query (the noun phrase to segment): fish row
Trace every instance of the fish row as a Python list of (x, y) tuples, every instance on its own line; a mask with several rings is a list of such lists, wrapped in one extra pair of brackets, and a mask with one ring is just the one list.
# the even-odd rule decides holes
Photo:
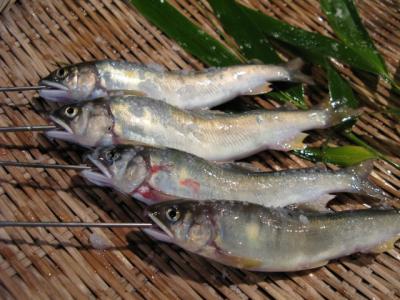
[(49, 118), (61, 128), (46, 133), (50, 137), (68, 141), (92, 148), (99, 147), (88, 156), (95, 168), (81, 172), (83, 176), (97, 185), (111, 187), (147, 203), (162, 202), (148, 207), (148, 217), (159, 227), (145, 230), (156, 239), (174, 243), (187, 250), (231, 266), (260, 271), (291, 271), (312, 268), (325, 264), (328, 260), (358, 251), (369, 251), (389, 241), (381, 250), (393, 245), (393, 240), (400, 232), (400, 213), (395, 210), (371, 210), (333, 213), (320, 212), (308, 213), (282, 207), (305, 204), (307, 208), (322, 210), (335, 193), (342, 192), (358, 193), (387, 200), (389, 196), (366, 179), (372, 168), (372, 162), (365, 162), (357, 166), (337, 171), (318, 169), (289, 170), (277, 172), (262, 172), (246, 165), (229, 162), (268, 149), (286, 151), (303, 148), (304, 131), (329, 127), (355, 116), (360, 112), (347, 109), (319, 108), (303, 111), (279, 110), (275, 111), (257, 110), (235, 114), (206, 110), (240, 95), (253, 95), (268, 92), (272, 81), (291, 81), (312, 83), (311, 79), (300, 72), (302, 61), (297, 59), (285, 65), (248, 65), (214, 69), (194, 73), (172, 72), (125, 62), (105, 61), (78, 64), (58, 69), (39, 83), (50, 88), (40, 90), (40, 95), (49, 100), (69, 103), (51, 114)]

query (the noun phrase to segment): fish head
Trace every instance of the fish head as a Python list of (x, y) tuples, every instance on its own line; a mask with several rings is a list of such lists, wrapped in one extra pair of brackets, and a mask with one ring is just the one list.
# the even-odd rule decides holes
[(94, 164), (97, 170), (86, 170), (82, 171), (81, 175), (91, 182), (97, 185), (111, 187), (123, 193), (132, 193), (147, 179), (149, 172), (149, 168), (145, 157), (144, 148), (140, 146), (110, 146), (98, 148), (86, 157)]
[(95, 63), (83, 63), (62, 67), (54, 71), (40, 81), (39, 84), (47, 87), (50, 89), (43, 89), (39, 91), (40, 96), (48, 100), (53, 101), (70, 103), (71, 102), (78, 102), (106, 96), (106, 91), (101, 86), (98, 71)]
[(108, 145), (112, 143), (113, 118), (108, 105), (107, 100), (98, 100), (67, 105), (53, 111), (50, 115), (50, 119), (62, 129), (60, 130), (53, 130), (46, 132), (46, 135), (51, 138), (61, 139), (70, 142), (77, 143), (83, 146), (92, 147), (103, 145)]
[(214, 227), (211, 216), (208, 214), (209, 209), (197, 201), (177, 200), (164, 202), (150, 206), (147, 210), (147, 215), (155, 224), (159, 228), (150, 228), (145, 230), (148, 234), (156, 239), (174, 243), (185, 249), (193, 252), (197, 252), (209, 244), (214, 239)]

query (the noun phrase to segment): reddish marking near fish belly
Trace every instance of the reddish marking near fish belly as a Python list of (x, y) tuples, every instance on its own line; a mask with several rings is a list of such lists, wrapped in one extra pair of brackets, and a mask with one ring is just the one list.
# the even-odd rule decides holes
[(147, 185), (143, 185), (131, 192), (131, 195), (134, 195), (136, 193), (140, 195), (144, 198), (153, 201), (163, 201), (175, 199), (175, 198), (163, 194), (158, 191), (151, 188), (151, 187)]
[(150, 173), (153, 174), (154, 174), (160, 171), (168, 171), (170, 169), (168, 165), (152, 165), (150, 169)]
[(196, 181), (192, 179), (183, 179), (185, 180), (180, 180), (180, 184), (186, 187), (191, 188), (193, 192), (198, 193), (200, 188), (200, 184)]

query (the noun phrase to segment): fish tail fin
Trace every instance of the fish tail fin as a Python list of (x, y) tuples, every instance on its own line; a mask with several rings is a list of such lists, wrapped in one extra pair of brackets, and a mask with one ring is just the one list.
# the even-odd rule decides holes
[(387, 193), (377, 186), (371, 182), (368, 178), (373, 169), (374, 160), (366, 160), (357, 165), (345, 169), (345, 172), (352, 175), (353, 181), (352, 187), (354, 191), (372, 197), (377, 198), (381, 200), (388, 201), (392, 199)]
[(314, 80), (309, 76), (301, 72), (301, 68), (303, 67), (304, 63), (304, 61), (300, 58), (296, 58), (287, 62), (285, 66), (289, 74), (289, 80), (295, 82), (300, 82), (308, 84), (313, 85), (315, 84)]
[(353, 118), (357, 117), (362, 113), (362, 109), (354, 109), (349, 107), (345, 107), (345, 106), (335, 108), (329, 105), (325, 108), (327, 116), (326, 123), (326, 127), (334, 126), (340, 124)]

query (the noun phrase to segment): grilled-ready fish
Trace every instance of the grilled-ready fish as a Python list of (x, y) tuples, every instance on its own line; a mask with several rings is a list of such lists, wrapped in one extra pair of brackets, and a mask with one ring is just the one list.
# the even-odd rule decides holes
[(271, 207), (281, 207), (293, 204), (319, 201), (322, 207), (335, 196), (330, 193), (344, 192), (359, 193), (383, 199), (387, 198), (386, 194), (380, 189), (368, 181), (367, 177), (373, 167), (373, 161), (367, 161), (351, 168), (335, 171), (311, 168), (273, 172), (253, 172), (240, 168), (227, 168), (223, 165), (210, 162), (190, 154), (171, 149), (136, 146), (113, 146), (98, 149), (87, 157), (98, 167), (100, 172), (91, 170), (84, 170), (81, 174), (90, 181), (101, 186), (108, 186), (148, 203), (174, 198), (200, 200), (212, 199), (245, 201)]
[(330, 213), (303, 213), (282, 209), (273, 209), (254, 204), (228, 201), (206, 201), (202, 202), (180, 200), (169, 202), (165, 202), (149, 207), (148, 215), (159, 228), (155, 229), (143, 229), (154, 238), (164, 241), (171, 242), (187, 250), (230, 266), (257, 271), (279, 272), (284, 271), (296, 271), (314, 268), (327, 264), (329, 260), (352, 254), (356, 252), (380, 252), (393, 248), (393, 244), (400, 236), (400, 211), (392, 209), (388, 210), (373, 209)]
[(149, 67), (127, 62), (106, 60), (82, 63), (61, 68), (53, 72), (38, 83), (52, 88), (40, 90), (40, 95), (47, 100), (69, 102), (89, 100), (117, 93), (140, 95), (166, 102), (177, 107), (186, 109), (207, 108), (218, 105), (240, 95), (250, 95), (270, 92), (268, 82), (277, 81), (290, 81), (312, 83), (311, 79), (300, 72), (302, 62), (299, 58), (284, 65), (241, 65), (222, 68), (214, 68), (192, 73), (178, 72), (168, 72), (159, 68)]
[(285, 151), (304, 148), (302, 141), (306, 135), (303, 131), (312, 129), (323, 128), (339, 123), (355, 112), (351, 111), (340, 111), (336, 112), (331, 109), (324, 109), (285, 111), (256, 110), (238, 114), (216, 113), (208, 111), (186, 111), (157, 100), (147, 98), (131, 96), (124, 96), (103, 100), (91, 101), (68, 105), (59, 109), (51, 115), (51, 119), (66, 131), (50, 131), (46, 133), (50, 137), (62, 139), (90, 147), (102, 145), (138, 143), (154, 146), (171, 148), (194, 154), (207, 160), (226, 161), (245, 157), (266, 149), (273, 149)]

